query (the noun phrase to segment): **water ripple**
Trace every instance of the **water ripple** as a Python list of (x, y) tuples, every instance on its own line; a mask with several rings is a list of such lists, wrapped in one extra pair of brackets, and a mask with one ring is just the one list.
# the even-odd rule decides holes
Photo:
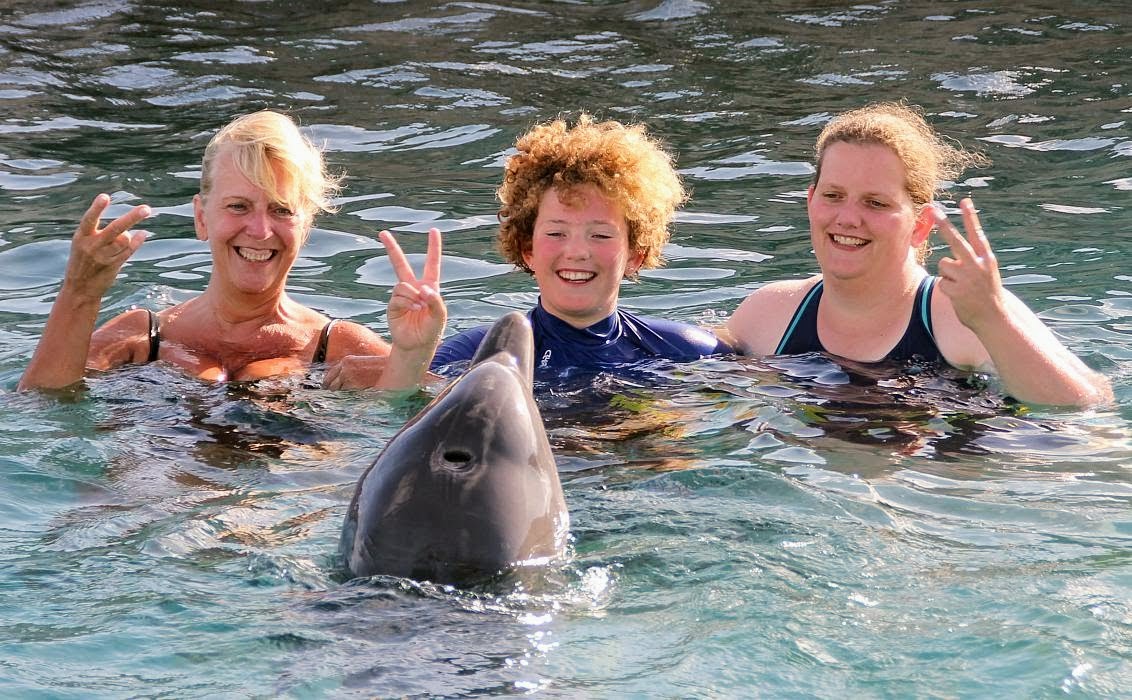
[(37, 12), (20, 15), (15, 21), (18, 26), (30, 28), (62, 27), (79, 28), (84, 28), (96, 21), (109, 19), (115, 15), (128, 12), (131, 8), (131, 3), (124, 0), (119, 1), (111, 0), (98, 0), (93, 2), (83, 2), (67, 8), (58, 10)]
[(1038, 86), (1045, 84), (1049, 81), (1040, 81), (1030, 84), (1024, 84), (1018, 80), (1021, 74), (1017, 71), (997, 71), (989, 73), (973, 73), (965, 75), (950, 73), (936, 73), (931, 76), (932, 80), (939, 82), (942, 88), (957, 92), (972, 92), (980, 96), (989, 95), (1013, 98), (1019, 98), (1033, 93)]
[[(1132, 280), (1127, 259), (1129, 29), (1120, 3), (730, 3), (705, 0), (639, 0), (631, 3), (371, 2), (140, 3), (124, 0), (6, 3), (0, 14), (0, 424), (0, 585), (8, 695), (85, 694), (370, 696), (547, 693), (564, 696), (850, 696), (1119, 696), (1127, 690), (1132, 476)], [(1008, 402), (994, 379), (919, 369), (890, 376), (825, 359), (725, 357), (642, 367), (641, 374), (538, 387), (575, 525), (572, 564), (551, 575), (549, 595), (471, 596), (405, 580), (342, 585), (333, 556), (354, 480), (392, 435), (439, 387), (397, 401), (375, 392), (324, 392), (312, 376), (251, 387), (202, 383), (158, 363), (90, 375), (83, 390), (60, 395), (14, 392), (57, 292), (75, 222), (97, 190), (115, 193), (111, 216), (142, 200), (154, 205), (153, 236), (127, 263), (104, 301), (100, 319), (134, 306), (164, 309), (206, 285), (212, 260), (189, 223), (202, 145), (233, 113), (268, 107), (291, 111), (349, 180), (340, 213), (319, 218), (288, 285), (300, 302), (388, 335), (385, 306), (394, 277), (375, 230), (391, 225), (419, 270), (428, 227), (444, 229), (449, 334), (534, 305), (536, 282), (497, 257), (494, 191), (515, 138), (535, 122), (581, 109), (645, 124), (672, 149), (694, 194), (664, 252), (670, 264), (621, 287), (625, 307), (716, 326), (753, 287), (814, 273), (804, 206), (814, 137), (835, 113), (883, 97), (917, 104), (950, 141), (985, 150), (994, 162), (951, 185), (957, 196), (974, 189), (1000, 234), (1002, 273), (1069, 347), (1114, 380), (1118, 405), (1078, 413)]]

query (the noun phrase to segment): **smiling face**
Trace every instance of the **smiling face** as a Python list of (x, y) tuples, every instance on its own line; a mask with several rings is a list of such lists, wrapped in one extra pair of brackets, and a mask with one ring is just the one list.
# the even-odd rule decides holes
[[(273, 200), (265, 191), (248, 180), (236, 166), (230, 153), (221, 151), (214, 162), (209, 193), (194, 197), (194, 214), (197, 237), (209, 243), (213, 261), (213, 268), (210, 286), (219, 285), (226, 294), (265, 295), (281, 295), (285, 287), (287, 276), (296, 259), (311, 223), (309, 214), (292, 210), (287, 204)], [(282, 179), (284, 175), (281, 168), (274, 168), (276, 177)]]
[(620, 284), (626, 273), (639, 267), (643, 257), (640, 252), (630, 253), (627, 221), (618, 206), (604, 197), (596, 186), (587, 184), (569, 190), (568, 202), (563, 202), (555, 188), (548, 189), (542, 196), (531, 239), (531, 249), (522, 255), (539, 285), (543, 307), (549, 312), (577, 328), (584, 328), (612, 314), (616, 308)]
[(904, 165), (892, 150), (883, 145), (837, 142), (828, 146), (823, 153), (819, 180), (809, 189), (808, 206), (812, 245), (824, 275), (831, 278), (846, 279), (879, 274), (898, 274), (910, 265), (916, 265), (915, 248), (925, 240), (931, 229), (928, 219), (913, 202), (906, 188)]

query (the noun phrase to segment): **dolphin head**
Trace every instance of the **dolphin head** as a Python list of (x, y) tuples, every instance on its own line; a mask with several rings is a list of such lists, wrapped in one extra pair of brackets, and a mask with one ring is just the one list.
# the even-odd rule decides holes
[(556, 466), (532, 392), (533, 342), (529, 321), (519, 312), (510, 312), (493, 325), (466, 371), (398, 432), (359, 480), (345, 523), (339, 548), (351, 576), (393, 575), (444, 583), (464, 583), (526, 564), (546, 562), (563, 555), (569, 522)]

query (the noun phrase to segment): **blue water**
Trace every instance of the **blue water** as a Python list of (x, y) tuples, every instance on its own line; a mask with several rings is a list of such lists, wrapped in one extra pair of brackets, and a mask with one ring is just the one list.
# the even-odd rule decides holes
[[(1122, 3), (1082, 2), (656, 2), (196, 2), (168, 4), (94, 0), (87, 2), (9, 2), (0, 13), (0, 493), (0, 696), (37, 698), (468, 696), (530, 694), (553, 697), (1120, 697), (1132, 686), (1132, 285), (1131, 149), (1132, 16)], [(355, 480), (395, 431), (428, 399), (318, 390), (316, 377), (246, 387), (205, 385), (152, 365), (91, 377), (86, 393), (62, 397), (13, 392), (55, 297), (75, 222), (96, 192), (112, 192), (118, 209), (144, 201), (157, 208), (151, 235), (104, 301), (105, 317), (134, 306), (162, 309), (202, 290), (210, 270), (207, 249), (193, 238), (190, 205), (206, 138), (233, 115), (268, 106), (293, 112), (348, 178), (340, 214), (321, 218), (292, 277), (291, 292), (310, 306), (381, 330), (392, 275), (375, 233), (388, 226), (418, 260), (431, 225), (445, 232), (444, 284), (454, 333), (534, 302), (535, 286), (494, 252), (494, 189), (512, 141), (535, 122), (584, 108), (600, 116), (644, 122), (672, 147), (694, 196), (679, 218), (666, 267), (622, 288), (627, 308), (695, 323), (719, 323), (750, 290), (770, 280), (813, 274), (804, 205), (812, 141), (829, 115), (877, 98), (918, 103), (947, 135), (990, 156), (992, 166), (967, 173), (953, 192), (976, 197), (1007, 283), (1083, 358), (1114, 381), (1116, 406), (1074, 413), (1008, 404), (995, 387), (941, 371), (908, 377), (839, 367), (819, 358), (715, 359), (587, 384), (539, 387), (572, 516), (571, 560), (517, 590), (459, 591), (399, 579), (345, 583), (333, 563), (338, 533)]]

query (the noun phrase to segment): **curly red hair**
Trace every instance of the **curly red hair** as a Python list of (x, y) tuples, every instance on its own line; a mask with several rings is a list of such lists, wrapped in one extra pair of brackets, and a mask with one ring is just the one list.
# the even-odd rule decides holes
[(627, 222), (630, 252), (641, 254), (644, 269), (662, 265), (661, 252), (671, 235), (670, 224), (675, 209), (689, 198), (670, 155), (641, 125), (625, 125), (615, 121), (595, 122), (589, 114), (582, 113), (572, 128), (562, 118), (535, 126), (516, 141), (516, 152), (506, 160), (504, 180), (496, 192), (501, 204), (498, 215), (500, 221), (499, 246), (504, 258), (530, 274), (523, 255), (531, 250), (534, 225), (542, 196), (553, 187), (565, 201), (570, 201), (573, 189), (586, 184), (595, 185), (604, 196), (619, 207)]

